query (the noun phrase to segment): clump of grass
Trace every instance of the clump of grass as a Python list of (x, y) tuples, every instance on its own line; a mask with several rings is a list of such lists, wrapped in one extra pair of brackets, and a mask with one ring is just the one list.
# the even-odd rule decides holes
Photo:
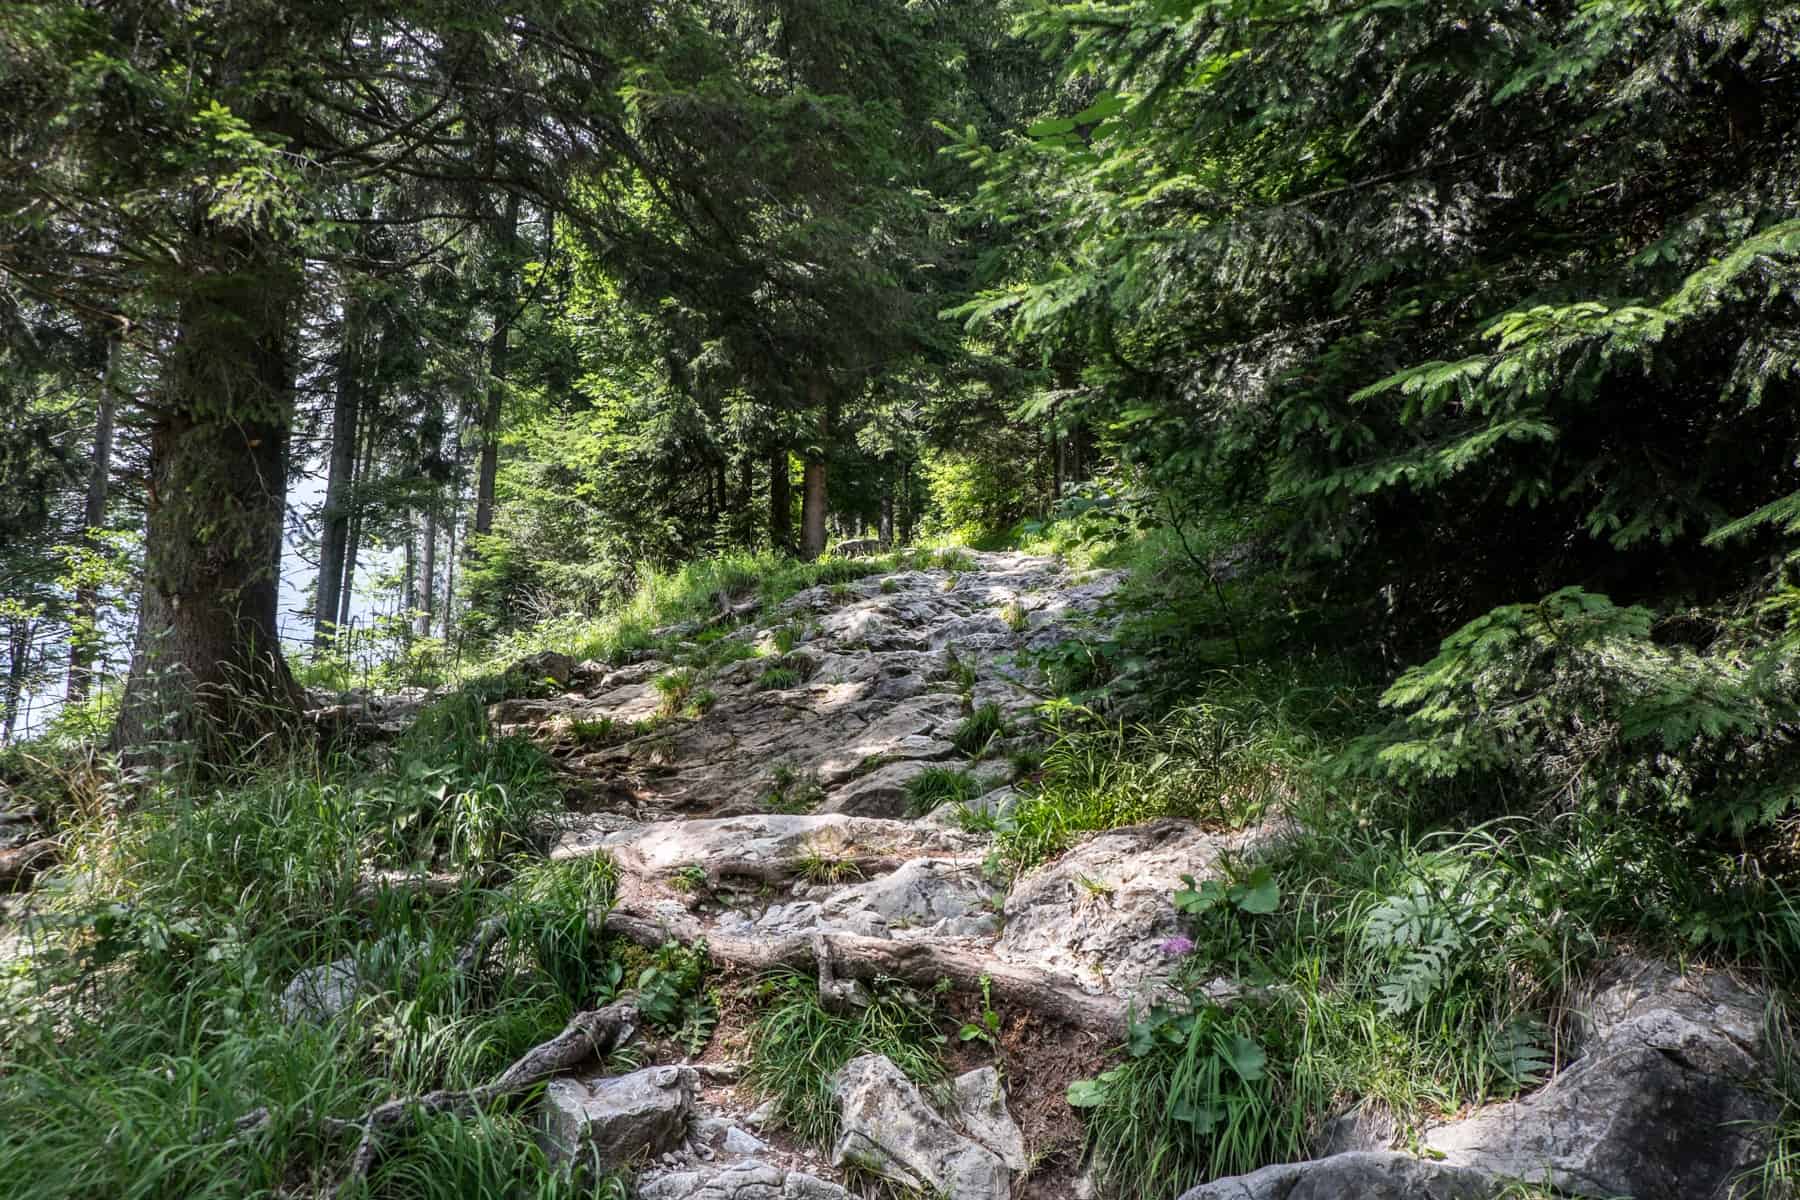
[(950, 740), (960, 752), (972, 756), (984, 754), (993, 742), (1004, 736), (1007, 725), (1000, 710), (995, 704), (983, 704), (955, 727)]
[(1019, 600), (1011, 600), (1002, 606), (999, 615), (1002, 622), (1015, 632), (1021, 632), (1029, 627), (1029, 612)]
[(947, 547), (937, 551), (933, 557), (933, 565), (937, 568), (954, 574), (972, 571), (977, 565), (975, 558), (965, 550), (954, 547)]
[(969, 772), (947, 767), (933, 766), (927, 768), (907, 781), (908, 815), (916, 817), (928, 812), (945, 803), (966, 803), (976, 798), (980, 788), (979, 781)]
[(811, 812), (824, 797), (824, 789), (814, 774), (795, 770), (790, 764), (782, 763), (772, 768), (770, 790), (764, 801), (771, 812), (793, 814)]
[(661, 714), (673, 715), (682, 709), (694, 687), (696, 676), (691, 668), (675, 668), (656, 677), (653, 681), (653, 686), (661, 698)]
[(947, 652), (947, 668), (950, 678), (965, 695), (972, 691), (979, 676), (973, 664), (963, 659), (952, 650)]
[(909, 992), (881, 985), (871, 988), (869, 1004), (848, 1015), (828, 1012), (820, 1002), (815, 978), (785, 973), (764, 979), (756, 988), (763, 1005), (750, 1030), (748, 1076), (752, 1083), (775, 1101), (778, 1122), (809, 1144), (828, 1147), (837, 1133), (837, 1115), (831, 1092), (833, 1076), (850, 1060), (862, 1054), (884, 1054), (912, 1080), (926, 1086), (942, 1078), (938, 1054), (944, 1042), (935, 1008)]
[(829, 586), (828, 591), (829, 597), (834, 604), (843, 604), (848, 603), (855, 599), (857, 595), (856, 590), (847, 583), (834, 583)]
[(791, 667), (778, 665), (769, 667), (762, 671), (757, 680), (757, 686), (760, 690), (769, 691), (788, 690), (799, 686), (802, 681), (799, 671)]
[(882, 580), (880, 584), (880, 592), (883, 594), (894, 594), (900, 592), (900, 585), (897, 579), (890, 577)]
[(850, 844), (838, 837), (829, 836), (829, 831), (823, 831), (809, 838), (796, 862), (797, 871), (802, 878), (813, 884), (835, 884), (860, 875)]
[(699, 717), (704, 715), (716, 705), (718, 698), (717, 693), (711, 689), (703, 688), (693, 692), (689, 697), (684, 710), (691, 717)]

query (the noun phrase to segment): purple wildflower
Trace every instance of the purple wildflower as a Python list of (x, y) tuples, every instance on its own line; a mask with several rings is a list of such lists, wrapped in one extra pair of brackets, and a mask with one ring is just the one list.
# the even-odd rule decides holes
[(1196, 944), (1189, 938), (1184, 936), (1176, 936), (1161, 942), (1160, 949), (1163, 954), (1170, 957), (1180, 957), (1185, 956), (1193, 952)]

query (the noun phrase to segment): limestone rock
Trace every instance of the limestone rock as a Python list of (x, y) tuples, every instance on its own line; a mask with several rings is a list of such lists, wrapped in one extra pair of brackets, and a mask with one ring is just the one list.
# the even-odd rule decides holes
[(290, 1022), (303, 1020), (321, 1023), (328, 1022), (349, 1009), (368, 988), (354, 959), (345, 958), (303, 970), (296, 975), (283, 990), (279, 1002), (284, 1019)]
[[(1757, 1087), (1764, 1068), (1763, 998), (1719, 975), (1681, 975), (1666, 966), (1626, 959), (1605, 970), (1585, 992), (1570, 998), (1569, 1045), (1576, 1057), (1542, 1088), (1520, 1099), (1486, 1106), (1465, 1119), (1428, 1129), (1421, 1140), (1426, 1159), (1384, 1150), (1358, 1149), (1211, 1183), (1187, 1193), (1181, 1200), (1324, 1200), (1328, 1197), (1391, 1197), (1395, 1200), (1454, 1200), (1495, 1195), (1512, 1179), (1553, 1188), (1560, 1196), (1646, 1200), (1729, 1200), (1735, 1179), (1761, 1161), (1769, 1149), (1756, 1130), (1775, 1115), (1771, 1101)], [(1329, 1132), (1332, 1146), (1361, 1137), (1386, 1140), (1380, 1121), (1339, 1120)]]
[(969, 1136), (995, 1153), (1012, 1172), (1022, 1172), (1029, 1166), (1024, 1136), (1008, 1110), (1006, 1092), (997, 1070), (991, 1066), (970, 1071), (956, 1078), (951, 1088), (957, 1114)]
[(832, 1153), (835, 1166), (853, 1165), (883, 1177), (902, 1188), (967, 1200), (1010, 1200), (1011, 1173), (996, 1153), (960, 1134), (928, 1104), (916, 1086), (884, 1055), (864, 1055), (845, 1065), (834, 1079), (833, 1092), (840, 1119), (840, 1132)]
[(1429, 1161), (1398, 1152), (1360, 1151), (1302, 1163), (1274, 1165), (1247, 1175), (1214, 1181), (1182, 1194), (1180, 1200), (1485, 1200), (1498, 1192), (1498, 1184), (1477, 1170)]
[(980, 860), (926, 857), (907, 860), (890, 873), (848, 886), (818, 889), (827, 893), (823, 900), (805, 899), (773, 905), (743, 928), (726, 918), (720, 928), (736, 936), (779, 935), (818, 929), (846, 931), (864, 936), (901, 939), (990, 938), (998, 931), (999, 922), (995, 904), (999, 891), (986, 877)]
[(658, 822), (596, 837), (584, 826), (575, 826), (565, 833), (551, 854), (560, 858), (601, 851), (609, 853), (623, 870), (646, 877), (666, 876), (685, 867), (729, 863), (752, 869), (780, 870), (819, 855), (871, 855), (900, 858), (955, 851), (971, 845), (969, 838), (907, 822), (825, 814), (798, 815), (761, 813), (734, 817)]
[(1491, 1174), (1548, 1182), (1565, 1194), (1595, 1197), (1633, 1196), (1636, 1200), (1727, 1200), (1735, 1178), (1767, 1154), (1755, 1125), (1774, 1116), (1770, 1101), (1756, 1090), (1763, 1049), (1763, 999), (1717, 975), (1683, 978), (1664, 966), (1629, 962), (1615, 967), (1578, 1009), (1589, 1029), (1581, 1055), (1540, 1090), (1517, 1101), (1488, 1106), (1464, 1120), (1430, 1130), (1423, 1143), (1430, 1152)]
[(1087, 992), (1137, 993), (1151, 988), (1169, 967), (1159, 945), (1183, 929), (1170, 899), (1186, 873), (1202, 878), (1215, 871), (1222, 855), (1248, 853), (1277, 835), (1270, 825), (1228, 835), (1206, 832), (1189, 822), (1167, 819), (1102, 833), (1019, 879), (1005, 902), (1004, 931), (995, 949), (1003, 960), (1070, 978)]
[(636, 1162), (665, 1152), (683, 1140), (693, 1103), (698, 1078), (691, 1068), (660, 1065), (617, 1077), (586, 1080), (562, 1078), (550, 1082), (544, 1094), (544, 1150), (555, 1161), (595, 1161), (604, 1166)]
[(559, 687), (567, 687), (576, 670), (577, 664), (569, 655), (555, 651), (546, 650), (519, 660), (512, 665), (508, 673), (522, 675), (535, 679), (549, 679)]
[(853, 1200), (852, 1195), (836, 1185), (800, 1171), (787, 1169), (759, 1160), (746, 1160), (722, 1166), (665, 1173), (640, 1180), (637, 1193), (640, 1200)]

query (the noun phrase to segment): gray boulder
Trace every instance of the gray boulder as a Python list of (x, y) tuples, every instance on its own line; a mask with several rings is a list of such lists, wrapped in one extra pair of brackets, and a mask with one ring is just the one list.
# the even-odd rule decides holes
[[(1573, 1060), (1542, 1088), (1518, 1100), (1488, 1105), (1460, 1121), (1430, 1127), (1421, 1138), (1424, 1159), (1367, 1145), (1307, 1162), (1273, 1167), (1191, 1190), (1180, 1200), (1323, 1200), (1338, 1197), (1451, 1200), (1498, 1194), (1510, 1180), (1550, 1188), (1562, 1196), (1643, 1200), (1730, 1200), (1737, 1179), (1762, 1161), (1769, 1150), (1760, 1126), (1777, 1114), (1760, 1087), (1766, 1053), (1763, 998), (1717, 974), (1683, 976), (1660, 964), (1624, 959), (1600, 974), (1586, 990), (1570, 998), (1565, 1041)], [(1391, 1140), (1391, 1127), (1378, 1119), (1355, 1117), (1332, 1123), (1330, 1145)]]
[(1592, 1197), (1632, 1196), (1635, 1200), (1728, 1200), (1736, 1177), (1760, 1162), (1768, 1150), (1756, 1127), (1774, 1117), (1772, 1102), (1758, 1089), (1764, 1046), (1764, 999), (1718, 975), (1683, 977), (1665, 966), (1630, 961), (1616, 965), (1578, 1003), (1580, 1056), (1540, 1090), (1519, 1100), (1485, 1107), (1465, 1120), (1435, 1128), (1423, 1140), (1428, 1153), (1496, 1175), (1548, 1183), (1563, 1194)]
[(552, 1080), (544, 1095), (543, 1146), (552, 1161), (596, 1162), (607, 1166), (639, 1161), (671, 1149), (685, 1137), (698, 1077), (691, 1068), (660, 1065), (617, 1077), (587, 1080), (565, 1078)]
[(354, 959), (345, 958), (303, 970), (296, 975), (283, 990), (279, 1002), (284, 1019), (290, 1022), (303, 1021), (326, 1023), (348, 1010), (368, 989)]
[(966, 1200), (1010, 1200), (1011, 1172), (996, 1153), (957, 1132), (925, 1099), (916, 1086), (884, 1055), (864, 1055), (843, 1066), (834, 1081), (834, 1097), (840, 1119), (840, 1132), (833, 1151), (834, 1165), (859, 1167), (908, 1190)]
[(968, 1135), (997, 1155), (1008, 1169), (1016, 1173), (1024, 1173), (1029, 1163), (1024, 1137), (1008, 1109), (1006, 1092), (997, 1069), (987, 1066), (965, 1073), (953, 1081), (951, 1092), (956, 1114)]
[(1185, 1193), (1179, 1200), (1482, 1200), (1495, 1195), (1499, 1187), (1489, 1176), (1471, 1169), (1417, 1158), (1409, 1154), (1380, 1151), (1358, 1151), (1304, 1163), (1274, 1165), (1247, 1175), (1214, 1181)]

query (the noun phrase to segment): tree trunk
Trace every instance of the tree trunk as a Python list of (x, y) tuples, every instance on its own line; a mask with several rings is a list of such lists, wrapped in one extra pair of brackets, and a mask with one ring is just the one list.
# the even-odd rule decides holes
[(770, 480), (770, 540), (772, 548), (779, 553), (791, 553), (793, 548), (791, 468), (788, 449), (784, 446), (771, 451), (769, 464)]
[(912, 465), (910, 460), (902, 464), (900, 487), (901, 497), (901, 507), (899, 527), (898, 531), (900, 544), (911, 545), (913, 534), (915, 506), (913, 494), (912, 473)]
[(297, 259), (260, 232), (211, 223), (193, 241), (212, 253), (189, 262), (190, 288), (177, 313), (177, 335), (166, 364), (164, 393), (151, 413), (141, 633), (114, 734), (115, 745), (137, 745), (153, 737), (196, 741), (206, 762), (220, 750), (240, 753), (262, 733), (289, 725), (304, 700), (280, 650), (277, 616), (290, 431), (294, 407), (289, 339), (302, 278)]
[(363, 450), (355, 466), (347, 495), (350, 513), (347, 543), (345, 551), (337, 620), (340, 631), (350, 628), (354, 607), (354, 589), (365, 521), (364, 505), (357, 497), (358, 490), (365, 487), (373, 472), (375, 435), (372, 421), (365, 421), (358, 435)]
[(354, 302), (347, 299), (336, 373), (331, 444), (325, 495), (321, 518), (320, 566), (316, 592), (313, 642), (315, 649), (324, 649), (335, 640), (342, 617), (342, 596), (351, 518), (351, 492), (357, 459), (361, 415), (359, 333), (359, 321)]
[(894, 502), (893, 485), (891, 477), (884, 485), (880, 500), (878, 531), (879, 542), (884, 549), (891, 547), (894, 543)]
[(802, 504), (802, 529), (801, 558), (808, 560), (817, 559), (823, 552), (827, 541), (825, 515), (827, 476), (826, 463), (809, 459), (804, 466)]
[(497, 223), (496, 234), (500, 253), (504, 256), (499, 293), (493, 312), (493, 328), (488, 347), (489, 381), (481, 416), (481, 452), (474, 524), (474, 533), (484, 535), (491, 533), (496, 489), (498, 457), (498, 435), (508, 359), (508, 340), (515, 302), (512, 263), (520, 205), (517, 194), (508, 196), (504, 213)]
[(436, 561), (435, 556), (437, 533), (435, 509), (426, 509), (420, 575), (420, 593), (417, 605), (417, 635), (422, 638), (430, 638), (433, 622)]
[(826, 545), (827, 493), (827, 462), (835, 415), (828, 382), (821, 376), (815, 376), (809, 388), (810, 398), (819, 415), (819, 436), (817, 445), (808, 449), (803, 475), (801, 557), (807, 560), (815, 559), (823, 553)]
[[(104, 525), (110, 481), (110, 467), (115, 431), (117, 366), (123, 339), (116, 334), (109, 338), (106, 363), (102, 376), (97, 406), (97, 424), (84, 511), (84, 544), (90, 551), (97, 548), (96, 532)], [(71, 638), (66, 696), (68, 704), (80, 703), (89, 695), (93, 681), (95, 634), (93, 627), (98, 607), (98, 589), (90, 582), (85, 582), (76, 592), (72, 624), (76, 633)]]
[(29, 667), (36, 623), (30, 618), (19, 617), (8, 621), (8, 671), (0, 698), (0, 746), (10, 745), (15, 731)]

